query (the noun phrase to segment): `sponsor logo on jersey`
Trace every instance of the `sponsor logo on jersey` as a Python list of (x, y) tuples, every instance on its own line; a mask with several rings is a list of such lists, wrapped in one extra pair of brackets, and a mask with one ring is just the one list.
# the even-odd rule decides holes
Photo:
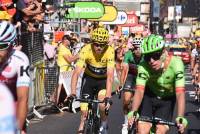
[(176, 74), (176, 80), (179, 80), (183, 78), (184, 77), (184, 73), (182, 71), (178, 71)]
[(23, 67), (25, 66), (21, 66), (20, 69), (20, 76), (24, 76), (25, 75), (29, 76), (29, 66)]

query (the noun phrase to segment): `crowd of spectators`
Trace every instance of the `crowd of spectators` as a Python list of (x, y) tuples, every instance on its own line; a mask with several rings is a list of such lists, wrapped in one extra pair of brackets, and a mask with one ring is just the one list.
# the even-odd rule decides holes
[(24, 31), (33, 31), (37, 30), (39, 22), (44, 22), (44, 19), (45, 12), (44, 3), (40, 0), (1, 0), (0, 9), (0, 19), (2, 20), (6, 20), (10, 21), (18, 27), (21, 26), (21, 30)]

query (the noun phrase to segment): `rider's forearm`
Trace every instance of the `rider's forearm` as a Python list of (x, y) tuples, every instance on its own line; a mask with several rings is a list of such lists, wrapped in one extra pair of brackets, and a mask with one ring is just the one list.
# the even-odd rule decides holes
[(177, 111), (178, 109), (177, 114), (179, 116), (184, 116), (185, 110), (185, 94), (183, 91), (182, 93), (178, 93), (176, 94), (177, 100)]
[(126, 66), (124, 66), (122, 72), (120, 80), (120, 84), (123, 85), (124, 85), (125, 82), (127, 77), (128, 71), (129, 68)]
[(74, 70), (73, 76), (72, 74), (71, 85), (71, 94), (72, 94), (76, 95), (76, 88), (78, 79), (78, 75)]
[(126, 79), (125, 74), (125, 70), (122, 70), (121, 76), (120, 79), (120, 85), (124, 85), (125, 81), (124, 79)]
[(28, 99), (18, 99), (17, 106), (17, 116), (18, 126), (20, 130), (22, 130), (26, 119), (27, 113), (28, 109), (27, 111), (28, 105)]
[(133, 99), (132, 107), (132, 111), (138, 111), (139, 108), (141, 104), (144, 94), (144, 90), (140, 90), (136, 89)]
[(110, 99), (112, 90), (113, 79), (113, 75), (109, 75), (107, 76), (106, 85), (106, 97), (109, 97)]

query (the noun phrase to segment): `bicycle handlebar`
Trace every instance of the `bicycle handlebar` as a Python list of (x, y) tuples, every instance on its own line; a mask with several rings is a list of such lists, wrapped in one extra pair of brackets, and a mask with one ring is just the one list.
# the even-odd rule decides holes
[(80, 99), (75, 99), (75, 101), (85, 102), (86, 103), (91, 103), (89, 104), (94, 103), (104, 103), (105, 101), (104, 100), (102, 101), (89, 99), (82, 99), (78, 98)]
[[(105, 103), (105, 100), (102, 101), (89, 99), (75, 99), (75, 101), (78, 101), (88, 103), (90, 104), (95, 103)], [(109, 111), (109, 109), (105, 109), (105, 115), (108, 115)], [(114, 103), (111, 101), (107, 103), (111, 104), (109, 105), (112, 105)]]
[(160, 118), (156, 117), (152, 118), (144, 116), (140, 116), (142, 117), (139, 117), (139, 121), (143, 121), (148, 122), (155, 124), (159, 124), (173, 126), (177, 127), (177, 123), (164, 120)]
[[(140, 118), (136, 121), (141, 121), (148, 122), (153, 124), (157, 124), (155, 125), (159, 124), (171, 126), (174, 126), (178, 128), (177, 123), (164, 120), (160, 118), (156, 117), (151, 117), (151, 118), (146, 116), (143, 116), (139, 117)], [(134, 124), (132, 124), (128, 129), (128, 134), (131, 134), (134, 128)]]

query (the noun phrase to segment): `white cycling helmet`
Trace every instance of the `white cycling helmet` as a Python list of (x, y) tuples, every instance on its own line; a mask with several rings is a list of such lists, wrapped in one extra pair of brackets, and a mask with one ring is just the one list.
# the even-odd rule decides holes
[(133, 41), (130, 43), (134, 46), (135, 46), (139, 47), (141, 44), (143, 40), (142, 38), (133, 38)]
[(9, 46), (11, 44), (15, 41), (16, 37), (16, 28), (13, 26), (14, 25), (6, 21), (2, 21), (1, 23), (0, 21), (0, 45), (3, 44), (8, 43)]

